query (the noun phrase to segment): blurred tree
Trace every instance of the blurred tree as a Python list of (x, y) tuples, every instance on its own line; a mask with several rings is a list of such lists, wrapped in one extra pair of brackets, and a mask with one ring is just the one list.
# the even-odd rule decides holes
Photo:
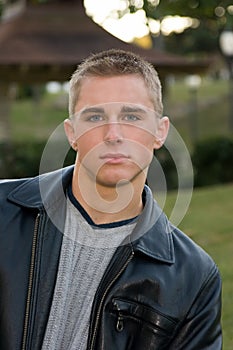
[(232, 27), (233, 27), (233, 5), (232, 0), (171, 0), (167, 1), (151, 0), (128, 0), (130, 13), (133, 13), (141, 9), (145, 11), (147, 19), (154, 19), (160, 21), (160, 23), (168, 16), (174, 16), (189, 17), (192, 21), (192, 25), (181, 33), (172, 33), (164, 37), (163, 40), (167, 50), (183, 53), (212, 52), (217, 51), (218, 47), (219, 33), (226, 25)]

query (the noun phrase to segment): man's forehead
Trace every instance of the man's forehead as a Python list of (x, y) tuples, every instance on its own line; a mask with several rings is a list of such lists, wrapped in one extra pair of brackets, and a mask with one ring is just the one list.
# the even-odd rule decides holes
[(79, 86), (78, 92), (75, 103), (74, 109), (77, 110), (89, 104), (92, 105), (96, 105), (101, 103), (122, 102), (140, 103), (149, 106), (147, 107), (153, 108), (154, 104), (149, 90), (142, 77), (137, 75), (131, 74), (133, 75), (101, 76), (94, 77), (90, 76), (84, 78)]

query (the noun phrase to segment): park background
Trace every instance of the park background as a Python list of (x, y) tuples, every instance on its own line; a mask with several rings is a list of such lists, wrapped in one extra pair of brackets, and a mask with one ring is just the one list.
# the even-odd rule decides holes
[[(233, 250), (233, 222), (232, 218), (233, 206), (233, 76), (233, 48), (232, 39), (228, 37), (229, 50), (221, 51), (220, 42), (221, 32), (233, 33), (233, 2), (229, 1), (158, 1), (150, 0), (112, 1), (111, 6), (104, 0), (94, 1), (94, 6), (90, 0), (85, 2), (85, 15), (90, 17), (120, 39), (147, 50), (157, 49), (154, 54), (164, 53), (175, 62), (180, 61), (180, 70), (163, 68), (161, 73), (164, 93), (164, 111), (184, 141), (192, 159), (194, 174), (194, 189), (190, 205), (179, 227), (198, 243), (214, 258), (221, 272), (223, 283), (223, 316), (224, 350), (231, 350), (233, 346), (233, 308), (232, 304), (233, 286), (232, 256)], [(10, 74), (11, 80), (7, 79), (4, 72), (8, 69), (2, 58), (1, 46), (6, 38), (5, 26), (22, 14), (26, 7), (37, 8), (61, 3), (65, 6), (73, 6), (76, 1), (0, 1), (0, 88), (1, 92), (0, 103), (0, 178), (28, 177), (39, 174), (40, 159), (48, 139), (68, 115), (67, 107), (68, 99), (68, 85), (66, 81), (50, 81), (44, 82), (19, 81)], [(169, 215), (176, 201), (178, 183), (176, 165), (164, 146), (157, 155), (166, 175), (168, 191), (164, 210)], [(30, 74), (30, 65), (25, 67), (21, 61), (21, 75)], [(75, 157), (71, 150), (67, 155), (65, 164), (71, 164)], [(20, 55), (21, 45), (17, 45), (15, 54), (16, 60)], [(182, 65), (190, 67), (182, 71)], [(129, 28), (136, 30), (130, 33)]]

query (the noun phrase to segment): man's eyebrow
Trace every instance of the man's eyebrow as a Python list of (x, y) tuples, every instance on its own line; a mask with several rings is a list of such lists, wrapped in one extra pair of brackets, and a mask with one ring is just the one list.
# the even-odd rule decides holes
[(98, 107), (88, 107), (90, 108), (85, 108), (80, 111), (79, 113), (80, 115), (84, 115), (90, 113), (105, 113), (105, 112), (104, 108)]
[(145, 109), (138, 106), (129, 106), (125, 105), (127, 106), (123, 106), (121, 110), (121, 112), (125, 113), (126, 112), (133, 112), (142, 113), (146, 113), (146, 110)]

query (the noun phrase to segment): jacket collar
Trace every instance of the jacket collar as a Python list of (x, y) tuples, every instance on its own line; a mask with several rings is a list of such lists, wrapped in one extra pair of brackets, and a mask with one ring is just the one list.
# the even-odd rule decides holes
[(132, 234), (132, 241), (133, 249), (141, 252), (153, 258), (166, 263), (174, 264), (174, 247), (173, 242), (172, 233), (174, 229), (173, 225), (169, 222), (166, 216), (161, 209), (157, 203), (154, 199), (153, 195), (149, 187), (145, 186), (144, 190), (146, 195), (146, 202), (143, 211), (139, 217), (138, 222)]
[(72, 180), (73, 170), (73, 166), (68, 167), (64, 168), (58, 170), (29, 179), (25, 181), (8, 195), (8, 199), (13, 202), (22, 206), (34, 209), (41, 209), (51, 207), (55, 203), (63, 199), (64, 195), (64, 190)]
[[(54, 224), (57, 224), (58, 228), (62, 231), (64, 216), (60, 214), (61, 209), (65, 204), (65, 190), (72, 179), (73, 171), (73, 165), (47, 174), (43, 174), (37, 177), (26, 180), (9, 194), (8, 199), (17, 204), (31, 209), (46, 210), (49, 216), (54, 218)], [(137, 224), (131, 236), (131, 241), (133, 249), (162, 262), (171, 264), (174, 263), (174, 249), (172, 235), (173, 227), (154, 199), (151, 190), (145, 185), (145, 190), (146, 200), (144, 209), (138, 220)]]

